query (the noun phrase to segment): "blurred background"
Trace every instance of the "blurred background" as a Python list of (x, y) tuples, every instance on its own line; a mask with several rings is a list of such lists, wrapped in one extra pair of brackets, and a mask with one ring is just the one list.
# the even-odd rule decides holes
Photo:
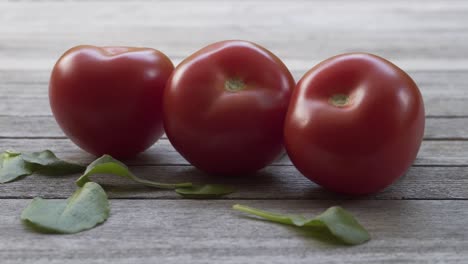
[(57, 58), (67, 49), (78, 44), (143, 46), (159, 49), (171, 57), (175, 63), (211, 42), (228, 39), (241, 39), (253, 41), (271, 50), (286, 62), (297, 79), (317, 62), (338, 53), (360, 51), (374, 53), (392, 60), (406, 70), (450, 68), (468, 68), (466, 57), (468, 53), (468, 30), (462, 14), (467, 13), (468, 1), (399, 0), (395, 1), (378, 0), (330, 1), (303, 0), (283, 1), (266, 0), (248, 1), (240, 0), (224, 1), (210, 0), (198, 1), (184, 0), (136, 1), (110, 0), (88, 1), (0, 1), (0, 68), (23, 70), (50, 70)]

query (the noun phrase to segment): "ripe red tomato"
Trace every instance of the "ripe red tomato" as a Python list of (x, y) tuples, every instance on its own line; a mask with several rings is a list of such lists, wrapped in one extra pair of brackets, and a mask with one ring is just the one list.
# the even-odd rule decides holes
[(360, 53), (354, 53), (335, 56), (322, 62), (306, 73), (297, 85), (292, 96), (285, 124), (285, 145), (291, 160), (301, 173), (314, 182), (332, 191), (349, 194), (367, 194), (381, 190), (403, 175), (415, 159), (423, 137), (425, 118), (423, 100), (417, 85), (404, 71), (388, 61), (375, 55)]
[(184, 60), (173, 72), (164, 93), (164, 124), (167, 136), (175, 149), (193, 165), (207, 173), (227, 175), (249, 173), (260, 169), (272, 162), (283, 151), (283, 126), (291, 91), (295, 84), (292, 75), (279, 58), (264, 48), (251, 42), (241, 41), (224, 41), (209, 45)]
[(127, 158), (145, 150), (157, 141), (163, 133), (162, 116), (162, 95), (166, 82), (174, 68), (169, 58), (159, 51), (147, 48), (111, 47), (77, 46), (67, 51), (57, 62), (52, 72), (49, 89), (50, 104), (54, 115), (58, 123), (66, 135), (76, 144), (83, 149), (95, 155), (109, 154), (119, 158)]

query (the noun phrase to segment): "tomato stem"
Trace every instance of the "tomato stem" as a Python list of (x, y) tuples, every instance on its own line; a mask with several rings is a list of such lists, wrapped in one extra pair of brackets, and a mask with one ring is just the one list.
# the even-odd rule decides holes
[(350, 101), (350, 97), (348, 95), (342, 94), (336, 94), (329, 98), (330, 105), (331, 104), (337, 107), (344, 107), (348, 105), (349, 105)]
[(229, 79), (225, 81), (225, 89), (230, 92), (236, 92), (241, 90), (245, 88), (245, 84), (242, 80), (235, 78), (231, 79)]

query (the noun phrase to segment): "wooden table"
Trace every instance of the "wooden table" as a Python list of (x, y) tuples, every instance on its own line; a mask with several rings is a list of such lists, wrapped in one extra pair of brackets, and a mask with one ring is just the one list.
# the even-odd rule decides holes
[[(14, 149), (22, 151), (36, 151), (49, 148), (66, 160), (87, 163), (94, 158), (80, 150), (66, 138), (57, 126), (49, 108), (47, 93), (50, 71), (56, 59), (69, 47), (79, 44), (147, 46), (157, 48), (171, 56), (175, 63), (211, 42), (227, 39), (247, 39), (263, 45), (285, 60), (297, 79), (319, 61), (341, 52), (366, 51), (386, 57), (407, 71), (419, 85), (425, 100), (427, 119), (425, 138), (416, 161), (404, 177), (386, 190), (373, 196), (351, 199), (326, 192), (300, 175), (286, 157), (263, 170), (254, 178), (230, 179), (209, 178), (191, 167), (171, 146), (167, 139), (162, 139), (149, 150), (128, 163), (138, 176), (163, 180), (226, 183), (237, 187), (237, 192), (221, 200), (183, 200), (172, 192), (152, 189), (111, 177), (100, 180), (111, 198), (112, 214), (106, 223), (92, 230), (73, 235), (43, 235), (28, 231), (21, 223), (19, 217), (23, 208), (36, 196), (57, 199), (67, 198), (74, 190), (76, 175), (61, 177), (31, 176), (23, 180), (0, 186), (0, 263), (314, 263), (394, 263), (401, 262), (468, 263), (468, 0), (327, 1), (323, 0), (265, 1), (166, 0), (154, 1), (0, 1), (0, 149)], [(341, 205), (353, 213), (370, 231), (373, 239), (364, 245), (353, 247), (330, 245), (306, 236), (291, 228), (248, 218), (230, 209), (235, 202), (275, 211), (315, 215), (331, 205)]]

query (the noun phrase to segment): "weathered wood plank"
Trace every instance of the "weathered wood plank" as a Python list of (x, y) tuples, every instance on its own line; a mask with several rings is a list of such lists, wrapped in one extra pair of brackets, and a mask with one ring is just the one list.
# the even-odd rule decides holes
[[(57, 57), (52, 58), (50, 64), (44, 65), (45, 69), (0, 69), (0, 94), (21, 95), (40, 95), (44, 96), (44, 91), (47, 91), (51, 70)], [(450, 94), (463, 94), (468, 88), (465, 80), (468, 70), (451, 70), (443, 69), (429, 70), (417, 67), (414, 69), (407, 70), (408, 74), (412, 77), (422, 90), (423, 94), (436, 94), (443, 90)], [(320, 61), (310, 61), (305, 59), (302, 61), (294, 60), (292, 64), (296, 61), (295, 70), (291, 69), (292, 73), (297, 81), (301, 78), (303, 74)], [(181, 60), (174, 60), (175, 65)]]
[[(19, 222), (20, 211), (28, 204), (29, 200), (1, 200), (0, 229), (2, 263), (110, 263), (188, 263), (311, 263), (342, 263), (343, 259), (348, 263), (464, 263), (468, 257), (468, 228), (465, 220), (468, 216), (468, 201), (252, 201), (248, 200), (234, 201), (169, 201), (115, 200), (111, 202), (112, 208), (111, 216), (106, 223), (92, 230), (74, 235), (43, 235), (30, 232)], [(371, 233), (372, 241), (356, 247), (333, 245), (317, 240), (293, 228), (250, 218), (230, 209), (235, 202), (279, 212), (297, 213), (314, 216), (329, 206), (339, 204), (351, 211)]]
[[(424, 141), (414, 164), (418, 166), (464, 166), (468, 165), (468, 141), (440, 141)], [(50, 149), (62, 158), (85, 164), (89, 163), (95, 158), (81, 150), (68, 139), (7, 139), (0, 139), (0, 150), (12, 149), (19, 151), (40, 151), (46, 149)], [(173, 148), (167, 139), (160, 139), (157, 143), (146, 151), (135, 158), (126, 161), (127, 164), (134, 165), (188, 165), (187, 161)], [(291, 165), (289, 158), (285, 155), (273, 163), (276, 165)]]
[(213, 1), (199, 1), (195, 6), (189, 1), (141, 1), (123, 2), (113, 5), (108, 2), (73, 2), (51, 1), (6, 2), (0, 3), (0, 63), (12, 67), (19, 63), (29, 67), (35, 65), (27, 62), (33, 59), (54, 59), (67, 48), (74, 45), (84, 43), (153, 46), (175, 57), (184, 57), (208, 43), (224, 39), (248, 39), (264, 44), (283, 57), (296, 58), (320, 59), (339, 53), (359, 50), (377, 53), (391, 59), (441, 59), (445, 61), (438, 67), (452, 67), (467, 64), (453, 62), (467, 57), (462, 54), (468, 54), (468, 47), (464, 44), (468, 39), (465, 13), (468, 9), (468, 3), (461, 1), (392, 1), (365, 1), (330, 2), (302, 1), (297, 4), (275, 2), (265, 5), (265, 1), (223, 1), (221, 5)]
[[(2, 115), (18, 115), (22, 116), (37, 115), (51, 115), (48, 99), (48, 85), (49, 71), (0, 71), (0, 113)], [(468, 116), (468, 88), (466, 85), (466, 77), (468, 71), (415, 71), (410, 73), (418, 84), (420, 88), (424, 98), (426, 109), (426, 114), (430, 116)], [(308, 69), (304, 68), (302, 72), (295, 71), (296, 81)]]
[[(52, 116), (0, 116), (0, 138), (65, 138), (65, 136)], [(425, 139), (449, 139), (468, 140), (468, 117), (456, 118), (432, 118), (430, 117), (426, 119)]]
[[(190, 166), (135, 166), (130, 169), (137, 175), (146, 179), (165, 182), (185, 182), (189, 181), (197, 184), (212, 183), (227, 184), (236, 188), (236, 192), (222, 199), (295, 199), (299, 200), (310, 199), (316, 200), (331, 199), (397, 200), (406, 199), (468, 199), (468, 167), (412, 167), (402, 178), (385, 190), (374, 195), (358, 197), (348, 197), (335, 194), (327, 191), (305, 178), (292, 166), (270, 166), (254, 175), (244, 175), (240, 177), (223, 178), (214, 176), (210, 177)], [(50, 177), (39, 175), (33, 175), (21, 180), (6, 184), (0, 185), (0, 198), (32, 198), (38, 196), (49, 198), (66, 198), (76, 187), (74, 182), (79, 176), (79, 174), (57, 177)], [(127, 180), (108, 175), (102, 175), (92, 178), (105, 187), (110, 198), (173, 199), (182, 199), (179, 195), (170, 190), (160, 190), (142, 186)]]
[[(51, 115), (51, 112), (46, 89), (41, 93), (36, 95), (32, 94), (28, 94), (12, 96), (2, 92), (0, 87), (0, 103), (0, 112), (4, 115)], [(439, 94), (424, 94), (424, 98), (426, 114), (430, 116), (452, 116), (459, 117), (468, 115), (468, 93), (460, 95), (445, 92), (441, 90)]]
[(53, 116), (0, 116), (0, 137), (19, 138), (36, 138), (40, 137), (53, 138), (65, 138), (64, 134), (59, 127), (55, 120)]

